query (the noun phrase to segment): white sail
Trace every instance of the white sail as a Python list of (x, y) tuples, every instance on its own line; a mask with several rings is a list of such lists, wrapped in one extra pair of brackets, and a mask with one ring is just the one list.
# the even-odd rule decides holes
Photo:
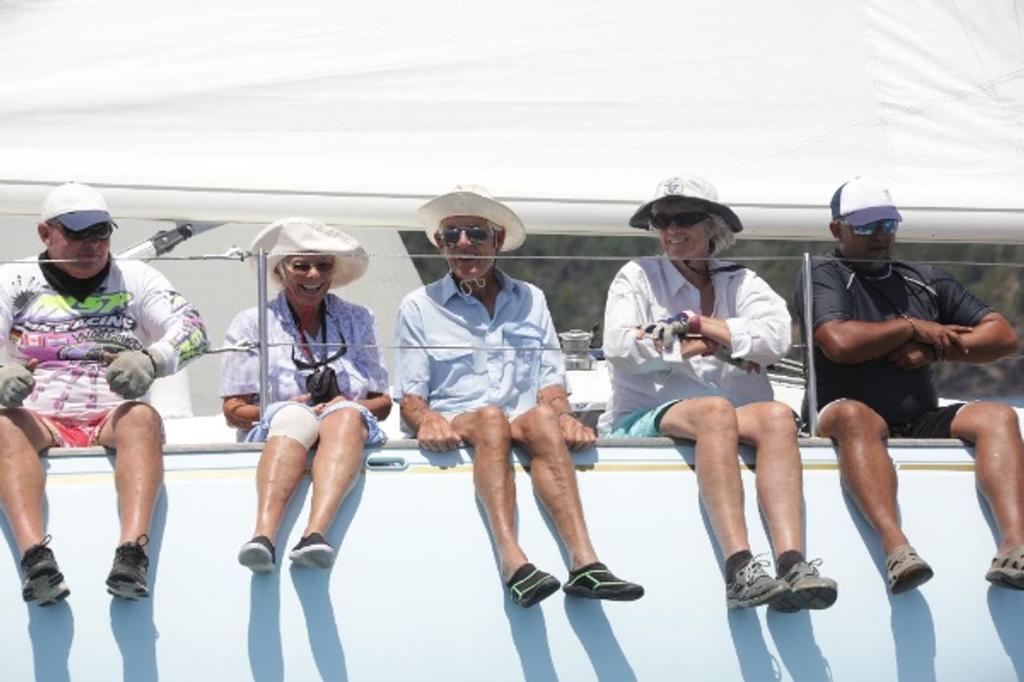
[(8, 1), (0, 9), (0, 211), (34, 214), (47, 185), (73, 178), (100, 185), (123, 217), (266, 221), (296, 213), (354, 226), (414, 226), (416, 203), (463, 180), (485, 184), (520, 210), (533, 230), (623, 232), (628, 211), (663, 177), (682, 171), (707, 175), (748, 224), (748, 236), (824, 237), (827, 199), (838, 184), (856, 173), (887, 179), (906, 217), (903, 239), (1022, 241), (1024, 208), (1024, 16), (1017, 1), (995, 0), (968, 3), (774, 0), (758, 3), (582, 0), (495, 2), (389, 0), (371, 3), (312, 0), (297, 7), (280, 3), (98, 0)]

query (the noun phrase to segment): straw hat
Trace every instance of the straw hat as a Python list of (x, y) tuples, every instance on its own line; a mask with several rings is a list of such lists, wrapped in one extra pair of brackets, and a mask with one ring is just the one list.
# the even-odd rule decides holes
[(418, 209), (418, 214), (429, 240), (434, 244), (434, 236), (440, 226), (441, 221), (452, 216), (479, 216), (501, 227), (506, 234), (501, 251), (511, 251), (522, 245), (526, 237), (525, 227), (517, 215), (504, 204), (494, 199), (486, 189), (477, 185), (457, 185), (451, 192), (434, 198)]
[[(274, 272), (284, 257), (301, 253), (314, 253), (334, 256), (336, 260), (330, 285), (331, 289), (346, 285), (361, 277), (367, 271), (369, 260), (368, 255), (355, 239), (338, 229), (308, 218), (292, 217), (276, 221), (265, 228), (253, 239), (250, 249), (254, 254), (262, 249), (268, 253), (267, 262), (269, 272)], [(276, 278), (270, 278), (268, 284), (277, 284)], [(256, 259), (250, 259), (253, 266), (257, 263)]]

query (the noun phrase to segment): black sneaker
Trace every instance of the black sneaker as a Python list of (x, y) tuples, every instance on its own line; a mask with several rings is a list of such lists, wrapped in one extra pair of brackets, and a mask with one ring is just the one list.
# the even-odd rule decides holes
[(25, 575), (22, 596), (26, 602), (35, 602), (44, 607), (58, 602), (69, 596), (70, 592), (67, 586), (55, 560), (53, 552), (47, 546), (51, 539), (51, 535), (46, 535), (41, 542), (30, 547), (25, 553), (20, 563)]
[(329, 568), (333, 563), (335, 554), (333, 549), (320, 533), (314, 532), (302, 538), (298, 544), (291, 550), (289, 557), (295, 564), (309, 568)]
[(595, 562), (570, 572), (569, 578), (562, 590), (573, 596), (585, 598), (618, 601), (632, 601), (641, 598), (644, 594), (644, 589), (641, 585), (620, 579), (610, 572), (603, 563)]
[(126, 542), (116, 548), (115, 557), (112, 568), (106, 580), (108, 594), (124, 599), (133, 600), (150, 596), (147, 583), (148, 558), (143, 548), (148, 544), (148, 535), (142, 535), (137, 538), (135, 542)]
[(556, 592), (560, 585), (559, 581), (553, 576), (537, 568), (531, 563), (526, 563), (518, 568), (507, 583), (511, 600), (519, 606), (527, 608), (532, 606)]
[(240, 564), (250, 569), (255, 573), (266, 573), (271, 571), (275, 563), (275, 549), (269, 538), (259, 534), (242, 546), (238, 554), (238, 560)]

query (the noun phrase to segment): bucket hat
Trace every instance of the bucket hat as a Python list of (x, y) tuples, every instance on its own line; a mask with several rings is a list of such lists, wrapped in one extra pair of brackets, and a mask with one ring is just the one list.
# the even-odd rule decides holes
[(742, 231), (743, 227), (739, 218), (731, 209), (718, 201), (717, 191), (711, 183), (703, 178), (695, 176), (676, 176), (662, 181), (657, 186), (654, 197), (639, 206), (629, 221), (630, 226), (641, 229), (650, 230), (650, 219), (654, 204), (667, 197), (678, 197), (686, 200), (700, 210), (722, 221), (731, 232), (736, 233)]

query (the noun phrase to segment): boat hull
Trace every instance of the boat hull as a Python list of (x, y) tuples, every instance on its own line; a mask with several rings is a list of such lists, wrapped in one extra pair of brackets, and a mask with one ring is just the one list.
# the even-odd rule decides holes
[[(292, 568), (285, 554), (300, 536), (309, 501), (308, 477), (288, 509), (278, 548), (278, 567), (270, 574), (256, 576), (236, 564), (235, 553), (252, 532), (258, 451), (249, 446), (168, 446), (166, 484), (151, 533), (153, 598), (133, 604), (109, 598), (103, 584), (117, 537), (112, 458), (98, 450), (58, 451), (46, 459), (48, 531), (72, 592), (67, 602), (46, 608), (21, 603), (13, 539), (4, 523), (11, 559), (0, 563), (0, 648), (8, 680), (305, 679), (675, 680), (684, 679), (1013, 679), (1024, 674), (1024, 594), (988, 586), (983, 577), (995, 546), (992, 518), (975, 490), (971, 452), (957, 441), (894, 442), (904, 527), (937, 574), (921, 589), (893, 598), (886, 592), (879, 543), (840, 489), (835, 453), (826, 440), (802, 440), (809, 556), (824, 558), (823, 572), (840, 582), (838, 602), (828, 611), (779, 614), (764, 609), (727, 612), (717, 551), (698, 498), (692, 448), (655, 439), (629, 444), (609, 440), (577, 457), (581, 492), (592, 538), (601, 557), (619, 574), (644, 584), (648, 594), (636, 603), (596, 603), (557, 594), (529, 611), (513, 606), (504, 595), (482, 511), (474, 501), (469, 453), (425, 454), (405, 440), (368, 452), (368, 466), (327, 535), (340, 552), (331, 571)], [(532, 561), (565, 579), (563, 552), (520, 463), (517, 467), (519, 536)], [(750, 452), (745, 457), (746, 514), (754, 553), (769, 551), (757, 509)]]

